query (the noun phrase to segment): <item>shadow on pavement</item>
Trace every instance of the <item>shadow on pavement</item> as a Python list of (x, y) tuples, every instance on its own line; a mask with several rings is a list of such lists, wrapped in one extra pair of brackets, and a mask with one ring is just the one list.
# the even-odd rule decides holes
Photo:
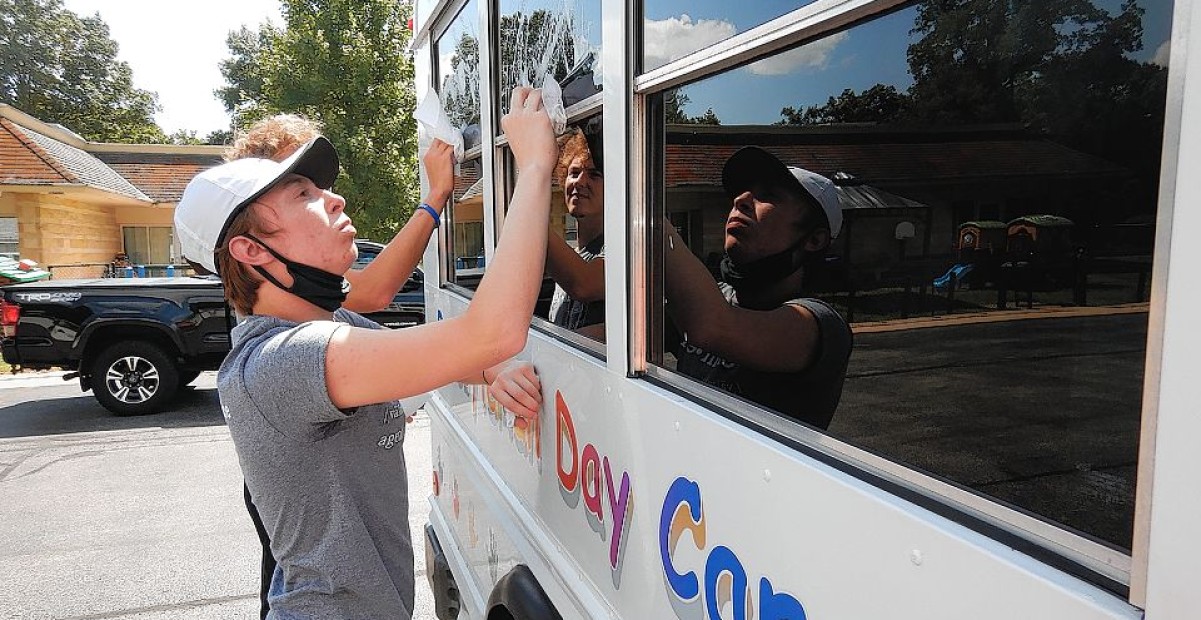
[(82, 393), (76, 384), (50, 387), (8, 389), (0, 397), (0, 439), (87, 432), (148, 428), (171, 428), (217, 426), (225, 424), (220, 408), (216, 389), (188, 387), (182, 390), (168, 411), (144, 416), (119, 417), (104, 409), (90, 393)]

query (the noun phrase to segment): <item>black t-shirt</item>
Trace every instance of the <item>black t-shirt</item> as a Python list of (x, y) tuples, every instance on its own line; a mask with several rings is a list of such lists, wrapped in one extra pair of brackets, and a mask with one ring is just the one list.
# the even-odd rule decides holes
[[(604, 303), (603, 299), (590, 302), (577, 301), (569, 297), (563, 288), (556, 285), (549, 312), (550, 321), (557, 325), (572, 330), (576, 330), (591, 325), (603, 323), (605, 319)], [(587, 262), (604, 258), (604, 245), (603, 234), (581, 248), (577, 249), (577, 253)]]
[[(772, 372), (749, 370), (688, 343), (685, 335), (677, 352), (677, 370), (683, 374), (760, 404), (821, 429), (828, 427), (840, 399), (852, 345), (851, 331), (844, 319), (830, 306), (820, 300), (803, 298), (791, 300), (787, 304), (802, 306), (815, 315), (820, 331), (818, 354), (808, 368), (799, 372)], [(719, 283), (722, 293), (731, 305), (739, 307), (735, 290), (727, 283)]]

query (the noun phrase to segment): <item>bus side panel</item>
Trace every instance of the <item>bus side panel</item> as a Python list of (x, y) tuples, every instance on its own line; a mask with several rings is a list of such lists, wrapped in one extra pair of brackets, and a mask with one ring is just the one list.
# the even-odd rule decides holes
[[(523, 356), (536, 365), (543, 385), (544, 403), (537, 432), (524, 432), (511, 424), (512, 416), (486, 397), (481, 387), (451, 386), (440, 391), (433, 408), (436, 468), (448, 467), (451, 493), (444, 478), (438, 504), (444, 514), (455, 507), (454, 483), (458, 480), (458, 517), (447, 520), (456, 545), (467, 545), (473, 577), (483, 597), (512, 563), (528, 564), (564, 617), (681, 618), (982, 618), (1138, 618), (1140, 612), (1115, 596), (786, 447), (667, 391), (608, 372), (599, 360), (534, 332)], [(440, 306), (461, 311), (462, 303), (446, 297)]]

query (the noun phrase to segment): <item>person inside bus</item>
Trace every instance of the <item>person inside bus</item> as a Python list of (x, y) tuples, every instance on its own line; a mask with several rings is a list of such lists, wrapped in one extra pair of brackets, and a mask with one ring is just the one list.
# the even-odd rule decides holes
[(733, 204), (726, 220), (724, 242), (725, 254), (720, 267), (722, 282), (716, 282), (704, 264), (688, 249), (670, 222), (665, 222), (667, 313), (682, 336), (675, 350), (677, 371), (775, 410), (820, 429), (827, 429), (840, 398), (852, 344), (851, 331), (842, 317), (826, 303), (803, 296), (807, 270), (819, 263), (842, 225), (837, 191), (830, 179), (798, 167), (789, 166), (759, 147), (745, 147), (729, 158), (723, 166), (722, 185)]
[(414, 581), (403, 455), (404, 413), (397, 400), (472, 376), (523, 349), (545, 259), (550, 179), (557, 155), (550, 124), (538, 91), (516, 88), (511, 112), (501, 120), (521, 173), (493, 263), (467, 311), (462, 316), (402, 330), (387, 330), (341, 307), (347, 289), (344, 277), (355, 259), (354, 228), (345, 212), (345, 201), (329, 190), (340, 169), (333, 145), (318, 136), (282, 162), (250, 157), (204, 171), (190, 182), (176, 209), (175, 222), (185, 257), (220, 275), (230, 300), (244, 317), (231, 335), (233, 346), (218, 375), (219, 395), (247, 483), (273, 540), (272, 551), (279, 562), (269, 594), (273, 617), (411, 617)]
[(566, 209), (577, 224), (577, 246), (574, 250), (562, 237), (552, 234), (548, 245), (546, 271), (556, 283), (548, 317), (554, 324), (580, 333), (596, 340), (603, 340), (604, 304), (604, 208), (603, 153), (599, 125), (594, 123), (584, 130), (574, 129), (562, 145), (557, 176), (561, 181)]

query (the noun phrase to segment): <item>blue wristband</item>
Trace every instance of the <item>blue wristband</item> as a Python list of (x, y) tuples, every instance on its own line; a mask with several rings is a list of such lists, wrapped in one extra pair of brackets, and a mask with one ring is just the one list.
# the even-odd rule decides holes
[(434, 227), (438, 228), (440, 224), (440, 217), (437, 211), (427, 204), (421, 203), (418, 208), (418, 209), (426, 212), (433, 218), (434, 222)]

